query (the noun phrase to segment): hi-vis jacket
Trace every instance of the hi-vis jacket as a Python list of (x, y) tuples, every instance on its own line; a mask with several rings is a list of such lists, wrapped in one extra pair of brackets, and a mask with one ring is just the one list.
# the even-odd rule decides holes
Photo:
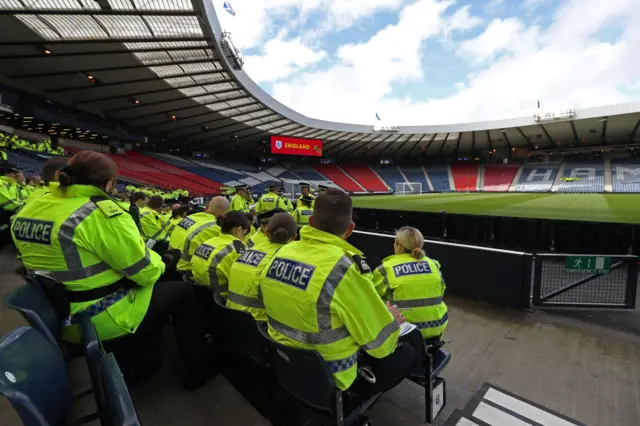
[(267, 235), (263, 232), (261, 228), (260, 228), (248, 238), (247, 247), (251, 248), (255, 246), (256, 245), (267, 243), (269, 242), (269, 239)]
[(285, 201), (285, 198), (280, 196), (277, 193), (269, 192), (262, 195), (256, 205), (255, 210), (256, 214), (259, 214), (263, 212), (268, 211), (278, 208), (288, 212), (288, 207)]
[(192, 258), (192, 269), (193, 277), (198, 284), (203, 285), (210, 286), (214, 292), (220, 293), (226, 297), (229, 273), (233, 263), (245, 249), (244, 243), (240, 240), (231, 235), (225, 234), (221, 234), (216, 237), (209, 239), (197, 247)]
[(25, 201), (25, 203), (28, 203), (42, 196), (51, 192), (52, 188), (58, 188), (59, 184), (58, 182), (50, 182), (47, 186), (43, 186), (38, 188), (33, 191)]
[(8, 212), (14, 212), (20, 209), (24, 203), (21, 197), (19, 187), (15, 179), (5, 176), (0, 176), (0, 208)]
[(227, 298), (227, 307), (239, 310), (250, 312), (257, 321), (266, 321), (267, 317), (260, 293), (259, 287), (260, 275), (265, 266), (268, 264), (276, 253), (283, 245), (268, 241), (244, 251), (231, 267), (228, 280), (229, 292)]
[(406, 320), (418, 327), (424, 338), (432, 338), (442, 334), (447, 325), (448, 318), (446, 305), (443, 300), (443, 295), (446, 287), (440, 271), (440, 263), (427, 257), (417, 260), (407, 254), (391, 255), (384, 259), (381, 265), (374, 271), (373, 280), (377, 291), (384, 300), (388, 300), (400, 308)]
[[(302, 195), (297, 199), (296, 203), (296, 207), (299, 208), (304, 207), (304, 206), (301, 201), (304, 195)], [(310, 197), (314, 199), (313, 200), (310, 208), (313, 209), (315, 202), (315, 196), (309, 194)]]
[(63, 192), (58, 188), (30, 202), (15, 217), (10, 230), (27, 270), (41, 272), (61, 282), (71, 291), (80, 291), (100, 288), (117, 282), (126, 277), (141, 287), (129, 290), (119, 290), (104, 298), (91, 301), (71, 304), (71, 315), (65, 322), (63, 337), (72, 342), (80, 342), (79, 326), (75, 325), (77, 314), (86, 311), (90, 313), (100, 339), (106, 340), (130, 333), (134, 333), (146, 314), (154, 285), (166, 268), (158, 254), (147, 249), (131, 216), (118, 207), (105, 193), (93, 186), (73, 185)]
[(171, 238), (173, 231), (176, 227), (182, 220), (184, 218), (180, 217), (176, 218), (170, 217), (167, 221), (165, 225), (166, 231), (164, 236), (163, 239), (168, 240)]
[(162, 239), (165, 229), (165, 221), (161, 217), (159, 213), (148, 207), (144, 207), (140, 209), (140, 221), (142, 229), (142, 236), (145, 241), (152, 239), (157, 241)]
[(169, 244), (172, 249), (177, 249), (181, 251), (181, 257), (177, 264), (177, 271), (191, 271), (191, 259), (196, 248), (205, 241), (220, 234), (220, 228), (216, 223), (216, 218), (212, 215), (205, 212), (193, 214), (182, 219), (172, 232)]
[(261, 273), (260, 287), (267, 312), (270, 336), (279, 343), (289, 346), (317, 350), (333, 372), (338, 387), (344, 391), (356, 380), (358, 351), (362, 348), (372, 356), (378, 358), (386, 357), (396, 349), (400, 328), (376, 291), (369, 277), (370, 269), (361, 257), (362, 252), (340, 238), (307, 225), (301, 231), (301, 240), (286, 245), (280, 249)]
[(303, 206), (299, 207), (294, 211), (293, 216), (297, 223), (299, 227), (301, 227), (309, 224), (309, 219), (313, 213), (313, 209), (309, 207)]
[(249, 206), (249, 202), (246, 200), (241, 196), (237, 194), (232, 197), (232, 199), (230, 205), (230, 211), (234, 211), (249, 212), (250, 210)]

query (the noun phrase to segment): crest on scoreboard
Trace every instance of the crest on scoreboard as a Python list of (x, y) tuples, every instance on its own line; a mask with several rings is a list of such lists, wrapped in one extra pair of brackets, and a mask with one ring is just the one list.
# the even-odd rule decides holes
[(275, 145), (275, 146), (277, 149), (281, 149), (282, 147), (282, 141), (280, 140), (276, 140)]

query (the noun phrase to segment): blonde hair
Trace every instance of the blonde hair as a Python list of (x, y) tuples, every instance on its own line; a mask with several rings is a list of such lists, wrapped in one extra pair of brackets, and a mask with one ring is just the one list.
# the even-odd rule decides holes
[(422, 248), (424, 244), (424, 238), (421, 232), (415, 228), (406, 226), (401, 228), (396, 231), (396, 240), (405, 250), (408, 253), (415, 259), (421, 259), (426, 256)]

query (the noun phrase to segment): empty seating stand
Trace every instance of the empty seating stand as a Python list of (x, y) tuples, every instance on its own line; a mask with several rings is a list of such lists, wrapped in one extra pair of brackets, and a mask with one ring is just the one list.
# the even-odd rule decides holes
[(640, 192), (640, 161), (633, 159), (613, 159), (612, 164), (611, 172), (613, 191), (616, 192)]
[(477, 191), (478, 169), (478, 164), (453, 164), (451, 167), (452, 174), (456, 191)]
[(532, 163), (523, 165), (521, 174), (516, 185), (516, 191), (521, 192), (547, 192), (551, 190), (555, 179), (557, 175), (559, 167), (559, 163)]
[(508, 191), (516, 175), (520, 165), (486, 165), (485, 168), (483, 190), (493, 192), (503, 192)]
[(566, 163), (563, 172), (562, 178), (577, 179), (566, 181), (561, 180), (558, 186), (557, 192), (570, 192), (593, 193), (604, 192), (604, 163), (592, 163), (580, 164)]
[(362, 188), (350, 177), (346, 174), (337, 166), (330, 164), (318, 164), (313, 167), (326, 178), (323, 180), (329, 180), (333, 182), (340, 187), (346, 191), (351, 192), (364, 192)]
[(451, 188), (449, 182), (448, 166), (427, 166), (426, 169), (432, 184), (435, 191), (442, 192), (450, 192)]
[(389, 188), (395, 190), (397, 186), (396, 183), (404, 183), (406, 182), (404, 178), (400, 172), (398, 166), (394, 165), (377, 165), (372, 167), (381, 178), (385, 181)]
[[(401, 168), (407, 179), (411, 183), (420, 183), (422, 187), (421, 190), (423, 192), (430, 192), (429, 186), (426, 179), (423, 168), (420, 166), (408, 166)], [(447, 189), (448, 187), (448, 181), (447, 179)]]
[(309, 166), (304, 164), (295, 164), (288, 167), (289, 171), (290, 171), (297, 176), (299, 176), (302, 180), (310, 182), (324, 182), (328, 180), (327, 178)]
[(347, 173), (368, 191), (375, 192), (388, 192), (388, 189), (385, 183), (366, 165), (346, 165), (341, 168)]

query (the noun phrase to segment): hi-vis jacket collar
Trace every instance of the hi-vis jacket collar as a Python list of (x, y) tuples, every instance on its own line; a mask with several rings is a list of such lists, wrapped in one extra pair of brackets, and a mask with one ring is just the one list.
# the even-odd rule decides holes
[(346, 241), (339, 237), (329, 233), (320, 230), (311, 226), (305, 226), (300, 231), (301, 239), (321, 243), (337, 246), (343, 248), (347, 252), (353, 255), (358, 255), (362, 256), (364, 254), (360, 250), (350, 244)]
[(103, 196), (111, 199), (108, 195), (97, 187), (89, 185), (72, 185), (66, 188), (66, 191), (63, 192), (59, 186), (50, 186), (51, 194), (52, 196), (57, 197), (71, 198), (82, 197)]
[(2, 181), (11, 184), (17, 184), (16, 180), (8, 176), (0, 176), (0, 181)]

